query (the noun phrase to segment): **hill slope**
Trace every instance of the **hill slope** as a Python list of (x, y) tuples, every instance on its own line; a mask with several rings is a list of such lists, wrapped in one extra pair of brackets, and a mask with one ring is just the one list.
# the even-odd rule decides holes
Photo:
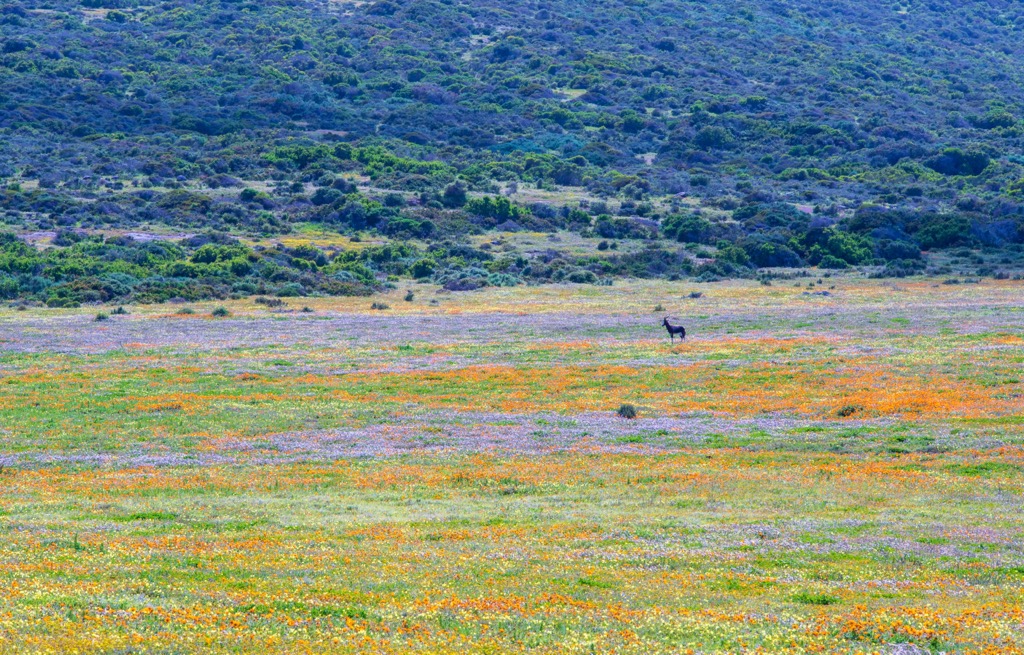
[[(129, 0), (23, 0), (0, 8), (0, 175), (11, 187), (0, 201), (8, 223), (20, 228), (174, 225), (263, 235), (289, 232), (296, 222), (321, 222), (343, 231), (374, 229), (397, 238), (456, 238), (487, 228), (570, 229), (611, 238), (659, 236), (714, 245), (724, 238), (747, 253), (718, 258), (737, 266), (815, 264), (829, 254), (833, 265), (866, 263), (812, 231), (838, 221), (875, 260), (895, 259), (878, 250), (880, 240), (927, 248), (1021, 242), (1024, 183), (1022, 84), (1024, 9), (1011, 2), (909, 2), (880, 6), (849, 1), (695, 2), (640, 0), (466, 2), (425, 0), (354, 3), (175, 1), (147, 5)], [(557, 192), (546, 208), (462, 206), (462, 192), (493, 193), (513, 183)], [(701, 200), (705, 215), (695, 220), (681, 194)], [(511, 194), (522, 205), (549, 197)], [(605, 212), (625, 218), (597, 225)]]

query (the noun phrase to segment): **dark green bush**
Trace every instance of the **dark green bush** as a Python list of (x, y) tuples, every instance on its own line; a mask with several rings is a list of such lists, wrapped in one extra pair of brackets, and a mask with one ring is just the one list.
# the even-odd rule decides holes
[(974, 239), (972, 235), (972, 224), (969, 218), (959, 215), (947, 216), (933, 215), (922, 224), (914, 235), (924, 250), (962, 245), (968, 245), (974, 243)]
[(674, 214), (663, 219), (661, 226), (662, 232), (668, 237), (683, 242), (708, 243), (712, 235), (712, 224), (705, 218), (695, 214), (682, 215)]
[(944, 175), (973, 176), (980, 175), (988, 166), (991, 160), (987, 154), (976, 150), (964, 150), (960, 148), (947, 148), (925, 161), (926, 166)]

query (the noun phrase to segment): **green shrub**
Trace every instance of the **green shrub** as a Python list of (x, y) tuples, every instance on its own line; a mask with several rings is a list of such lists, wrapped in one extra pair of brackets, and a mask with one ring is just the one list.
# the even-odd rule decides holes
[(424, 258), (415, 262), (411, 268), (411, 273), (414, 278), (420, 279), (430, 277), (435, 271), (437, 266), (434, 260), (429, 258)]
[(447, 186), (444, 190), (442, 197), (442, 202), (446, 207), (453, 208), (463, 207), (467, 201), (467, 193), (464, 185), (458, 181)]
[(514, 204), (507, 198), (502, 196), (488, 197), (470, 199), (465, 205), (466, 212), (495, 219), (500, 222), (511, 221), (529, 216), (529, 211), (524, 208)]
[(707, 219), (695, 214), (680, 215), (676, 214), (666, 217), (662, 222), (661, 227), (662, 231), (666, 236), (682, 242), (707, 243), (712, 231), (712, 224)]
[[(823, 230), (811, 230), (803, 238), (804, 245), (809, 246), (808, 259), (811, 264), (826, 268), (844, 268), (848, 265), (862, 264), (872, 259), (873, 255), (872, 243), (866, 237), (856, 234), (842, 231), (832, 226)], [(825, 258), (832, 256), (828, 263), (824, 264)]]
[(818, 263), (819, 268), (830, 269), (836, 270), (849, 268), (847, 262), (831, 254), (827, 254), (822, 257)]
[(969, 245), (973, 243), (972, 226), (970, 219), (959, 215), (951, 216), (933, 215), (926, 221), (914, 235), (924, 250), (962, 245)]
[(947, 148), (924, 162), (927, 167), (941, 174), (951, 176), (975, 176), (981, 174), (988, 166), (991, 160), (987, 154), (976, 150), (965, 150), (958, 148)]
[(631, 404), (626, 403), (621, 405), (617, 411), (617, 415), (623, 418), (628, 419), (635, 419), (638, 415), (638, 411), (636, 407)]
[(750, 265), (750, 257), (744, 249), (720, 240), (717, 247), (718, 251), (715, 257), (716, 261), (732, 264), (744, 267)]
[(734, 140), (731, 133), (725, 128), (718, 126), (706, 126), (699, 130), (693, 139), (693, 144), (697, 147), (704, 150), (726, 149), (732, 146)]

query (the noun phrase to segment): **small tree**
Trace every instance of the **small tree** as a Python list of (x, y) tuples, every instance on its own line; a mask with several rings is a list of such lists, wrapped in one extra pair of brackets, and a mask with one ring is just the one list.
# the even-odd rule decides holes
[(447, 186), (444, 190), (442, 197), (442, 202), (446, 207), (453, 208), (458, 208), (464, 206), (467, 201), (467, 193), (463, 184), (457, 181)]
[(704, 150), (725, 149), (731, 146), (733, 141), (731, 133), (726, 129), (719, 126), (707, 126), (700, 129), (694, 137), (693, 141), (694, 145)]
[(411, 272), (414, 278), (419, 279), (430, 277), (434, 272), (436, 268), (436, 264), (433, 259), (425, 258), (419, 260), (414, 263), (411, 269)]

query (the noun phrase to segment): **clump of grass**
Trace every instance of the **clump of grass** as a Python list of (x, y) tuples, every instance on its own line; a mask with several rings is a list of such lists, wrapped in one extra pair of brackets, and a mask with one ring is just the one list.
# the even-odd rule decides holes
[(108, 314), (103, 312), (98, 312), (95, 317), (95, 321), (105, 321), (109, 319), (109, 315)]
[(643, 435), (630, 435), (623, 437), (619, 438), (615, 441), (618, 443), (627, 444), (631, 444), (644, 443), (646, 440)]
[(128, 315), (129, 313), (123, 306), (119, 306), (110, 313), (113, 315)]
[(627, 403), (621, 405), (617, 411), (618, 416), (627, 419), (635, 419), (638, 415), (638, 410), (634, 405)]
[(373, 302), (371, 306), (371, 310), (387, 310), (391, 307), (385, 303), (381, 302)]
[(195, 311), (191, 308), (187, 307), (180, 309), (176, 312), (176, 314), (181, 315), (194, 315)]
[(176, 519), (177, 515), (169, 512), (153, 511), (142, 511), (124, 515), (116, 515), (108, 517), (111, 521), (123, 523), (137, 521), (172, 521)]
[(308, 306), (302, 306), (304, 307), (300, 310), (304, 313), (314, 313), (315, 310), (314, 310)]
[(691, 292), (688, 297), (692, 299), (698, 299), (702, 297), (702, 292)]
[(660, 312), (665, 311), (665, 309), (661, 303), (657, 304), (653, 309), (654, 312)]
[(221, 306), (214, 309), (211, 313), (212, 316), (217, 317), (226, 317), (231, 315), (230, 311), (225, 308), (225, 307)]
[(415, 296), (414, 292), (410, 289), (411, 290), (407, 290), (406, 295), (405, 293), (404, 300), (407, 302), (411, 302), (413, 301)]
[(1012, 463), (990, 461), (977, 464), (967, 464), (959, 463), (947, 465), (945, 468), (955, 474), (968, 477), (988, 477), (994, 474), (1013, 474), (1019, 472), (1020, 468)]
[(840, 601), (837, 597), (821, 593), (801, 592), (796, 594), (792, 598), (793, 601), (801, 604), (826, 606), (836, 604)]
[(583, 586), (600, 589), (609, 589), (614, 588), (614, 585), (610, 583), (590, 577), (583, 577), (578, 579), (577, 584)]

